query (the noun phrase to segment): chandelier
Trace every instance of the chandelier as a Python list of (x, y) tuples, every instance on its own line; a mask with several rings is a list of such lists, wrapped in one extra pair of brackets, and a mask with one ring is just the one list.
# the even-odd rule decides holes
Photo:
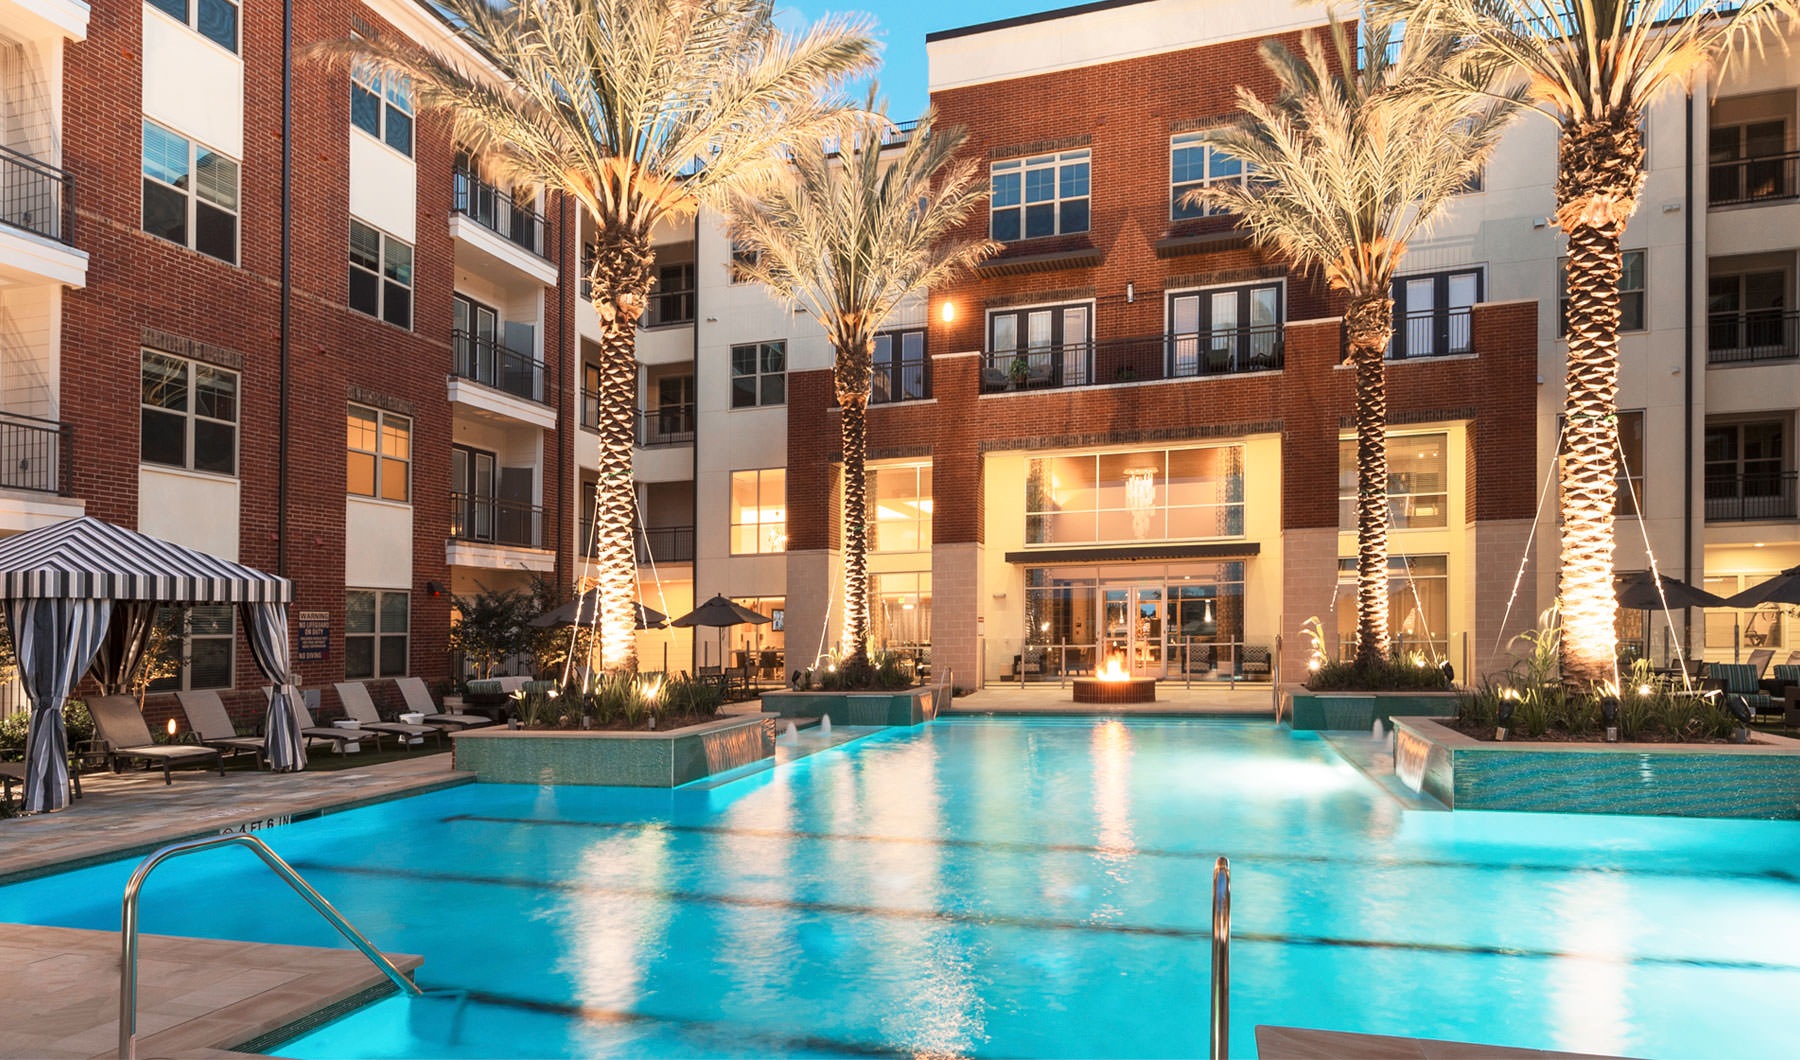
[(1155, 502), (1155, 488), (1154, 477), (1157, 470), (1153, 467), (1138, 467), (1125, 469), (1125, 492), (1127, 507), (1131, 514), (1134, 537), (1141, 539), (1145, 537), (1149, 528), (1151, 512)]

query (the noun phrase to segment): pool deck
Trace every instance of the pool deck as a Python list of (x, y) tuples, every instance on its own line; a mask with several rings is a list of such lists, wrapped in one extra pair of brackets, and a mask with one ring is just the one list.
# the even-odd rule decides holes
[[(137, 1053), (144, 1057), (233, 1057), (250, 1060), (251, 1054), (224, 1051), (370, 993), (393, 989), (382, 974), (356, 951), (147, 935), (141, 937)], [(118, 1056), (119, 939), (113, 932), (9, 924), (0, 941), (0, 997), (6, 998), (6, 1018), (0, 1022), (0, 1057), (47, 1058)], [(389, 955), (408, 974), (422, 962), (415, 956)]]
[(0, 820), (0, 884), (150, 851), (176, 840), (285, 822), (295, 818), (469, 782), (473, 775), (452, 773), (449, 754), (432, 754), (360, 768), (294, 773), (176, 771), (172, 785), (165, 786), (160, 772), (96, 773), (82, 775), (84, 796), (60, 812)]
[(1614, 1060), (1597, 1054), (1559, 1052), (1451, 1041), (1362, 1034), (1277, 1026), (1257, 1026), (1256, 1031), (1257, 1056), (1262, 1060), (1479, 1060), (1510, 1058), (1517, 1060)]
[(970, 695), (957, 697), (945, 715), (1128, 716), (1193, 716), (1273, 719), (1274, 705), (1272, 686), (1267, 682), (1194, 682), (1191, 687), (1179, 682), (1158, 682), (1155, 703), (1103, 706), (1074, 703), (1072, 687), (1055, 683), (991, 684)]

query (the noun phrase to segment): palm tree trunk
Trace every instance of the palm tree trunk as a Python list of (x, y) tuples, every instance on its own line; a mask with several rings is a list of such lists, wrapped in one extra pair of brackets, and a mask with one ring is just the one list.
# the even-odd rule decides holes
[(633, 452), (635, 442), (638, 368), (635, 356), (635, 333), (653, 282), (653, 251), (648, 237), (603, 226), (596, 233), (596, 246), (591, 274), (593, 301), (600, 322), (598, 410), (599, 468), (594, 537), (598, 596), (601, 667), (610, 672), (637, 670), (634, 604), (637, 590), (634, 536), (636, 506)]
[(870, 545), (866, 466), (867, 446), (867, 409), (871, 387), (872, 343), (854, 342), (838, 346), (834, 377), (841, 414), (841, 445), (844, 464), (844, 618), (843, 641), (847, 658), (855, 668), (866, 662), (870, 622), (868, 555)]
[(1382, 294), (1354, 299), (1345, 314), (1349, 354), (1355, 374), (1354, 418), (1357, 435), (1357, 638), (1355, 663), (1358, 667), (1376, 664), (1387, 657), (1389, 640), (1388, 467), (1385, 440), (1387, 421), (1384, 369), (1385, 350), (1392, 336), (1392, 299)]
[(1561, 670), (1563, 685), (1572, 691), (1590, 692), (1616, 679), (1616, 602), (1612, 586), (1616, 481), (1616, 406), (1619, 365), (1617, 335), (1619, 319), (1620, 236), (1643, 184), (1643, 148), (1637, 114), (1627, 113), (1599, 121), (1566, 124), (1562, 133), (1558, 181), (1558, 224), (1568, 233), (1568, 342), (1564, 439), (1559, 497), (1562, 523), (1560, 548)]

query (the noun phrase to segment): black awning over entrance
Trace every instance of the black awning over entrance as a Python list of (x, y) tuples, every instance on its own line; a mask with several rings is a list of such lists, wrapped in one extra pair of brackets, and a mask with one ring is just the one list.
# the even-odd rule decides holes
[(1260, 544), (1256, 542), (1233, 542), (1218, 544), (1143, 545), (1117, 545), (1054, 549), (1036, 549), (1005, 553), (1007, 563), (1036, 565), (1151, 560), (1212, 559), (1245, 559), (1260, 555)]

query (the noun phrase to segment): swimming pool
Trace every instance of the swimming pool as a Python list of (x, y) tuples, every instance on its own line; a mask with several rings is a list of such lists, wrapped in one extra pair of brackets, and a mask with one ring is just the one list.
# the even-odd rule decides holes
[[(956, 719), (880, 733), (720, 787), (663, 791), (470, 785), (289, 825), (263, 836), (383, 948), (426, 955), (421, 984), (471, 991), (457, 1042), (444, 1041), (442, 1009), (408, 1020), (405, 1000), (385, 1000), (279, 1048), (291, 1057), (828, 1055), (1197, 1056), (1206, 1053), (1211, 860), (1223, 852), (1234, 865), (1233, 1053), (1252, 1055), (1254, 1025), (1271, 1023), (1637, 1056), (1790, 1055), (1795, 1037), (1786, 1000), (1800, 994), (1800, 823), (1441, 812), (1413, 807), (1351, 766), (1326, 740), (1291, 735), (1264, 722)], [(143, 900), (144, 931), (334, 945), (330, 930), (242, 852), (179, 860), (158, 871)], [(0, 919), (116, 930), (119, 891), (135, 859), (0, 888)]]

